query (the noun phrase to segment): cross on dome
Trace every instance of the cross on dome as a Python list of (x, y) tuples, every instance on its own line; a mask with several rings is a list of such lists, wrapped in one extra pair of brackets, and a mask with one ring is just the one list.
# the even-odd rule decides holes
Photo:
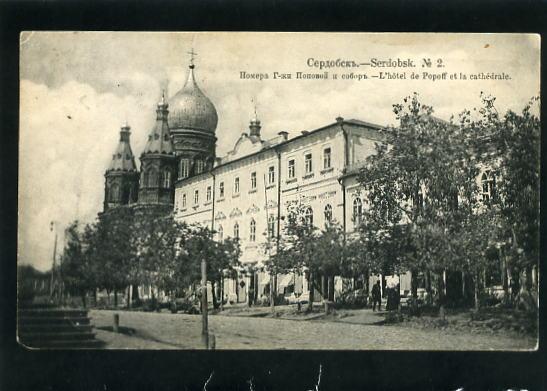
[(190, 54), (190, 67), (192, 70), (195, 66), (194, 63), (194, 59), (197, 55), (196, 51), (195, 53), (193, 48), (188, 52), (186, 53)]

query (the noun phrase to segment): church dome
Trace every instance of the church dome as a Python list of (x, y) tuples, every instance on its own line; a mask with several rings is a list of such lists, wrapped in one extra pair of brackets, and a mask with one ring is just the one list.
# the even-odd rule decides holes
[(200, 130), (214, 133), (217, 126), (218, 120), (217, 112), (213, 104), (210, 100), (200, 89), (197, 85), (193, 73), (194, 66), (193, 63), (190, 67), (188, 78), (183, 88), (170, 99), (170, 107), (169, 122), (171, 130), (176, 132), (178, 130), (185, 129)]

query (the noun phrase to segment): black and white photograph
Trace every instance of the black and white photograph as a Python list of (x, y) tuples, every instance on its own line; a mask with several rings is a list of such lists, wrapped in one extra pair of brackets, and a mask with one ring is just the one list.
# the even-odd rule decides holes
[(535, 351), (538, 344), (540, 238), (540, 36), (536, 34), (401, 33), (155, 32), (25, 31), (20, 34), (20, 86), (17, 257), (17, 342), (27, 349), (233, 350), (440, 351)]

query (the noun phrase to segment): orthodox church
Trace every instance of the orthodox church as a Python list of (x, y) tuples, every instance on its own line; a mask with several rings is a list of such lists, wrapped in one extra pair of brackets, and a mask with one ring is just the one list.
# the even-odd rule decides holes
[(147, 142), (140, 158), (141, 164), (140, 173), (137, 169), (134, 156), (130, 144), (130, 127), (126, 124), (121, 128), (119, 142), (105, 175), (104, 211), (116, 206), (136, 203), (162, 205), (172, 211), (173, 207), (175, 182), (177, 173), (177, 166), (184, 177), (211, 170), (215, 161), (215, 134), (218, 118), (215, 107), (199, 88), (195, 80), (194, 73), (195, 66), (191, 62), (187, 80), (183, 88), (172, 97), (170, 106), (163, 96), (156, 109), (156, 123), (149, 133)]

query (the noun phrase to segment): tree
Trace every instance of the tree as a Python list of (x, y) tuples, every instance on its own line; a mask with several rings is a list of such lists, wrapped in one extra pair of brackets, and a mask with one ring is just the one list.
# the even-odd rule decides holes
[(133, 230), (134, 212), (132, 208), (127, 206), (113, 208), (107, 212), (100, 214), (93, 233), (90, 233), (87, 255), (93, 268), (93, 273), (95, 277), (96, 286), (106, 290), (108, 294), (114, 292), (115, 307), (117, 305), (117, 293), (122, 290), (130, 283), (130, 279), (134, 265), (135, 253), (135, 249), (133, 241)]
[(88, 255), (88, 248), (89, 240), (93, 233), (93, 228), (87, 224), (83, 232), (79, 232), (79, 225), (78, 221), (74, 221), (65, 231), (66, 244), (61, 259), (61, 276), (66, 291), (72, 295), (76, 295), (81, 296), (83, 308), (87, 307), (86, 296), (88, 291), (94, 287), (94, 275), (90, 257)]
[[(474, 161), (473, 138), (469, 128), (448, 123), (432, 116), (433, 109), (419, 102), (417, 94), (404, 99), (403, 104), (394, 104), (394, 112), (400, 124), (398, 127), (389, 127), (384, 131), (385, 141), (376, 144), (376, 154), (369, 156), (359, 174), (358, 179), (368, 197), (369, 206), (366, 216), (367, 223), (362, 229), (362, 235), (366, 239), (371, 251), (380, 254), (383, 265), (393, 270), (410, 269), (414, 279), (419, 270), (429, 270), (437, 276), (437, 298), (442, 307), (445, 289), (442, 276), (445, 271), (456, 268), (458, 255), (457, 247), (458, 235), (461, 231), (462, 223), (471, 217), (476, 204), (477, 189), (476, 180), (478, 170)], [(416, 298), (416, 288), (412, 295)]]
[(499, 239), (506, 251), (507, 269), (513, 276), (514, 288), (519, 291), (522, 303), (529, 307), (537, 305), (537, 300), (530, 298), (530, 276), (533, 268), (537, 267), (539, 259), (539, 193), (540, 175), (539, 171), (540, 161), (540, 118), (533, 113), (540, 98), (533, 98), (524, 108), (521, 114), (509, 111), (501, 117), (494, 105), (496, 98), (482, 94), (483, 106), (479, 111), (479, 120), (472, 120), (469, 112), (467, 116), (467, 126), (480, 134), (487, 135), (480, 140), (483, 141), (481, 154), (488, 157), (488, 163), (492, 166), (496, 187), (497, 196), (493, 202), (494, 206), (499, 212), (501, 226)]
[[(241, 253), (239, 239), (237, 238), (227, 238), (220, 242), (218, 241), (212, 241), (211, 246), (212, 250), (208, 259), (208, 279), (211, 283), (213, 296), (213, 304), (214, 308), (218, 308), (224, 299), (224, 289), (223, 282), (225, 277), (235, 277), (236, 266), (239, 266), (239, 258)], [(216, 287), (218, 287), (219, 298), (217, 298), (217, 291)]]
[(267, 264), (268, 269), (276, 273), (285, 272), (302, 273), (307, 272), (310, 289), (310, 293), (308, 305), (308, 310), (311, 311), (313, 307), (314, 295), (314, 291), (317, 286), (317, 277), (320, 271), (321, 263), (319, 255), (318, 239), (320, 238), (320, 232), (313, 224), (313, 214), (310, 207), (301, 203), (294, 203), (289, 206), (278, 248), (275, 254), (271, 256)]
[(187, 273), (188, 268), (185, 263), (188, 259), (185, 250), (182, 246), (191, 231), (187, 225), (176, 221), (172, 214), (167, 213), (162, 209), (148, 207), (137, 210), (132, 227), (132, 252), (135, 256), (130, 269), (130, 282), (150, 286), (153, 300), (155, 299), (159, 290), (167, 292), (170, 296), (174, 296), (178, 288), (189, 282), (189, 276), (194, 276)]

